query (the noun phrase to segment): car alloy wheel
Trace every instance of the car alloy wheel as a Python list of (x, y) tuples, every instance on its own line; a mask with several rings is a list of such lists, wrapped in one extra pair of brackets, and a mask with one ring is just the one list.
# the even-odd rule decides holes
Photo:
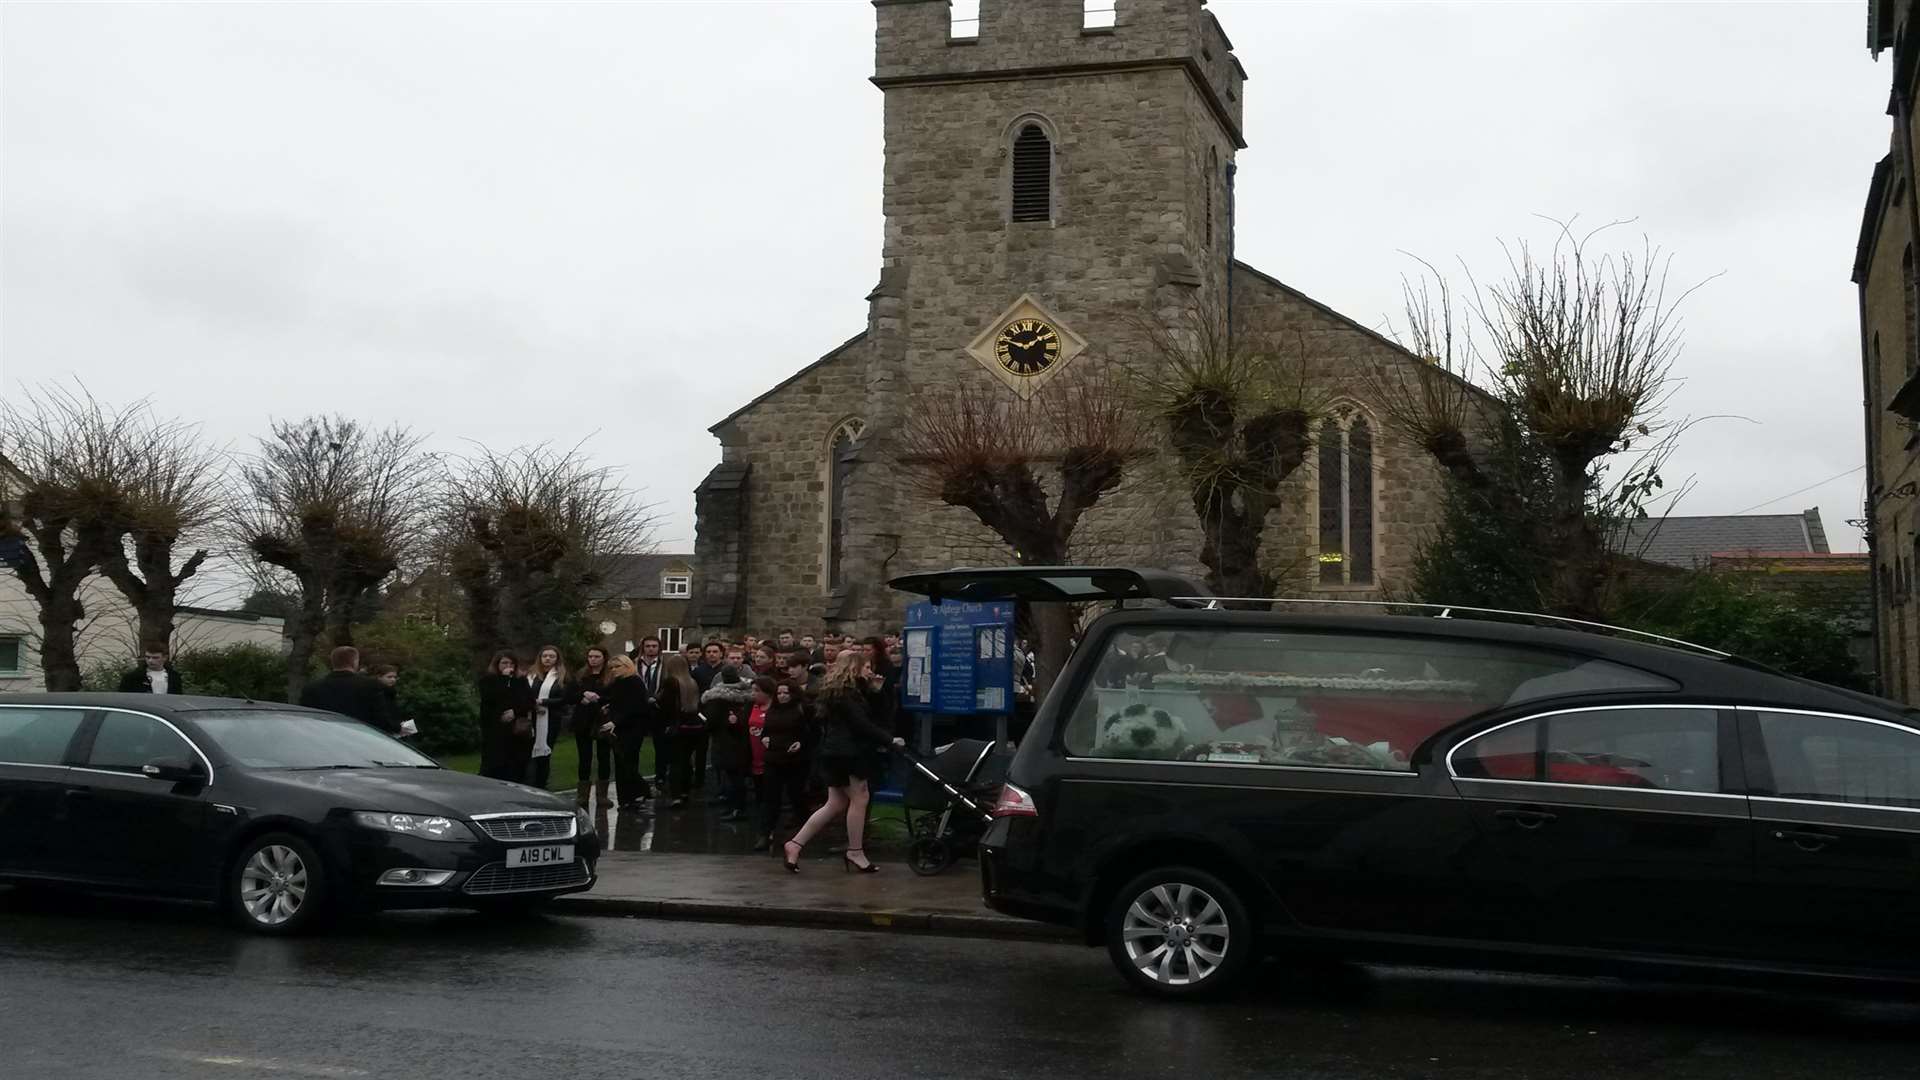
[(271, 834), (256, 840), (242, 851), (233, 870), (229, 894), (234, 911), (250, 929), (269, 934), (295, 933), (316, 921), (325, 902), (324, 868), (314, 850), (299, 838), (285, 834)]
[(273, 926), (282, 924), (297, 916), (306, 896), (309, 878), (306, 864), (291, 848), (276, 844), (259, 848), (251, 856), (242, 870), (240, 899), (248, 916), (263, 925)]
[(1250, 921), (1240, 900), (1222, 880), (1197, 868), (1173, 867), (1140, 875), (1117, 892), (1108, 922), (1110, 953), (1119, 971), (1135, 986), (1158, 995), (1176, 997), (1197, 996), (1226, 988), (1242, 971), (1255, 948)]

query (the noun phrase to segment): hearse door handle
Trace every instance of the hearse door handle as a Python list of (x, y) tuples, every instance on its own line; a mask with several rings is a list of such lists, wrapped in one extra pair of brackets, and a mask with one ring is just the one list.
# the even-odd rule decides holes
[(1835, 835), (1803, 830), (1776, 830), (1773, 835), (1776, 840), (1790, 842), (1803, 851), (1814, 852), (1821, 850), (1839, 839)]
[(64, 795), (69, 799), (87, 799), (92, 797), (93, 793), (91, 789), (85, 788), (68, 788), (64, 790)]
[(1503, 809), (1495, 812), (1497, 818), (1511, 822), (1522, 829), (1537, 829), (1555, 820), (1558, 816), (1548, 811), (1537, 809)]

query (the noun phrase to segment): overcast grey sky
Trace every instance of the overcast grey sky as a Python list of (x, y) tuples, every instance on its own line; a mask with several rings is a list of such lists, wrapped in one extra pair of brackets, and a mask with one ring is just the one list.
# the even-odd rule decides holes
[[(870, 85), (874, 10), (866, 0), (658, 2), (619, 4), (5, 4), (0, 24), (0, 393), (76, 375), (98, 394), (198, 419), (218, 441), (244, 443), (271, 419), (328, 410), (432, 432), (437, 446), (577, 441), (627, 474), (664, 513), (663, 543), (691, 550), (692, 488), (719, 456), (706, 427), (861, 328), (880, 253), (881, 93)], [(1535, 215), (1637, 221), (1614, 235), (1636, 245), (1642, 232), (1675, 253), (1676, 280), (1722, 274), (1689, 302), (1676, 414), (1741, 414), (1694, 429), (1668, 472), (1699, 484), (1676, 513), (1821, 510), (1837, 548), (1856, 547), (1863, 475), (1856, 470), (1799, 496), (1769, 501), (1861, 464), (1859, 358), (1850, 264), (1867, 177), (1888, 144), (1887, 69), (1866, 54), (1863, 4), (1327, 4), (1214, 0), (1249, 76), (1238, 187), (1240, 257), (1371, 326), (1398, 317), (1402, 251), (1494, 269), (1497, 237), (1546, 235)]]

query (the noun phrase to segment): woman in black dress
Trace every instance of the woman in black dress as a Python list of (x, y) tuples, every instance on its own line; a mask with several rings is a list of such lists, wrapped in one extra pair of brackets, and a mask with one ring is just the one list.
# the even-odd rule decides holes
[(517, 674), (517, 662), (510, 652), (503, 651), (496, 654), (478, 683), (479, 711), (483, 777), (525, 783), (532, 747), (533, 687)]
[[(607, 677), (601, 696), (604, 704), (603, 721), (596, 735), (612, 740), (614, 745), (615, 794), (622, 811), (643, 808), (651, 798), (652, 790), (640, 774), (639, 755), (645, 739), (653, 727), (655, 714), (652, 701), (632, 659), (622, 654), (616, 654), (607, 662)], [(606, 804), (604, 793), (600, 802)]]
[[(603, 735), (600, 730), (605, 721), (604, 689), (608, 679), (606, 650), (598, 646), (587, 649), (584, 668), (577, 679), (577, 691), (571, 716), (571, 729), (578, 753), (577, 804), (583, 808), (589, 805), (590, 792), (597, 794), (599, 806), (608, 807), (609, 785), (613, 777), (613, 740), (611, 735)], [(597, 793), (593, 790), (596, 759), (598, 763)]]
[(849, 845), (844, 857), (845, 869), (869, 874), (879, 869), (867, 859), (863, 849), (866, 813), (870, 795), (868, 782), (875, 774), (876, 755), (884, 747), (904, 748), (905, 743), (872, 721), (868, 694), (878, 689), (865, 653), (857, 648), (841, 653), (822, 684), (819, 701), (825, 717), (819, 747), (819, 765), (829, 787), (828, 800), (782, 848), (787, 870), (799, 873), (798, 859), (806, 843), (839, 817), (845, 816)]
[(682, 655), (672, 654), (661, 660), (661, 678), (655, 701), (659, 729), (665, 731), (672, 759), (670, 808), (682, 808), (688, 804), (691, 789), (698, 775), (695, 769), (697, 751), (704, 747), (706, 734), (705, 721), (700, 711), (700, 689)]

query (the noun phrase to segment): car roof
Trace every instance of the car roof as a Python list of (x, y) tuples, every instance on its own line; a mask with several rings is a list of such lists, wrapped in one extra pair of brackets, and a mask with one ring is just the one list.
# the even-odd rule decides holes
[(1687, 695), (1716, 697), (1730, 704), (1769, 704), (1784, 707), (1863, 713), (1910, 723), (1920, 720), (1920, 712), (1901, 703), (1783, 673), (1746, 659), (1609, 636), (1602, 633), (1475, 618), (1398, 615), (1328, 614), (1174, 608), (1150, 611), (1133, 610), (1108, 613), (1089, 628), (1089, 633), (1122, 627), (1176, 629), (1231, 628), (1408, 636), (1491, 642), (1578, 654), (1645, 670), (1678, 682)]
[(270, 708), (275, 711), (295, 711), (312, 713), (317, 716), (330, 715), (322, 711), (279, 702), (197, 695), (160, 695), (141, 693), (56, 692), (52, 693), (16, 693), (0, 694), (0, 705), (55, 705), (77, 707), (122, 709), (143, 712), (170, 718), (197, 713), (225, 710)]

